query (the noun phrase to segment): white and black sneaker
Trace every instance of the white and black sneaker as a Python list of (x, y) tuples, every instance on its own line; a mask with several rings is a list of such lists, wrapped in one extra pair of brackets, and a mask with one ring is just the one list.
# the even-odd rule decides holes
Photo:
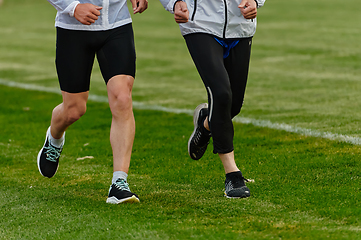
[(39, 152), (37, 158), (37, 162), (38, 168), (41, 174), (46, 177), (50, 178), (54, 176), (57, 171), (58, 168), (60, 155), (62, 151), (62, 146), (59, 148), (54, 146), (50, 143), (49, 136), (50, 132), (49, 128), (47, 132), (46, 138), (43, 147)]
[(125, 202), (130, 203), (139, 203), (140, 201), (138, 196), (130, 191), (129, 186), (129, 185), (126, 181), (126, 180), (120, 178), (116, 180), (116, 182), (111, 185), (109, 191), (108, 197), (106, 201), (106, 203), (114, 204), (125, 203)]
[(243, 177), (242, 173), (239, 171), (237, 172), (233, 172), (226, 174), (225, 187), (225, 191), (224, 193), (227, 198), (245, 198), (250, 197), (250, 191), (248, 187), (246, 186), (245, 182), (249, 181)]
[(203, 124), (205, 119), (208, 115), (208, 105), (207, 103), (203, 103), (199, 105), (195, 109), (193, 117), (194, 129), (194, 130), (189, 139), (188, 144), (188, 152), (190, 157), (194, 160), (199, 160), (204, 154), (206, 150), (210, 140), (211, 134), (208, 130), (206, 130)]

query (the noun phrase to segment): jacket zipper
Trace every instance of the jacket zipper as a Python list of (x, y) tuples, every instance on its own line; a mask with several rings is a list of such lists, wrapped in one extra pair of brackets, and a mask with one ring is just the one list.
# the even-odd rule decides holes
[(225, 21), (223, 31), (223, 36), (224, 40), (226, 37), (226, 33), (227, 21), (228, 13), (227, 15), (228, 10), (227, 8), (227, 4), (226, 0), (223, 0), (225, 7)]
[(197, 0), (194, 0), (194, 9), (191, 19), (192, 22), (194, 19), (197, 7)]

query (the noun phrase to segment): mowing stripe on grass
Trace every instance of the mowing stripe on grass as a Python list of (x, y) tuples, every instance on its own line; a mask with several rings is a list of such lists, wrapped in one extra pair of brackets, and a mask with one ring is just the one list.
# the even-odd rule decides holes
[[(297, 127), (282, 123), (273, 123), (268, 120), (261, 120), (237, 116), (234, 119), (235, 122), (245, 124), (251, 124), (258, 127), (262, 127), (279, 130), (283, 130), (287, 132), (295, 133), (306, 136), (317, 137), (323, 138), (336, 141), (344, 142), (356, 145), (361, 145), (361, 138), (349, 136), (341, 134), (337, 134), (329, 132), (323, 132), (315, 130)], [(0, 79), (0, 84), (5, 86), (12, 87), (29, 90), (39, 91), (52, 93), (61, 94), (61, 91), (57, 88), (46, 87), (30, 84), (21, 83)], [(146, 110), (154, 110), (167, 112), (174, 113), (184, 113), (189, 115), (193, 115), (193, 110), (185, 109), (179, 109), (171, 108), (155, 105), (148, 105), (141, 102), (133, 101), (133, 106), (135, 109)], [(108, 97), (104, 96), (89, 94), (89, 100), (96, 102), (101, 102), (108, 103)]]

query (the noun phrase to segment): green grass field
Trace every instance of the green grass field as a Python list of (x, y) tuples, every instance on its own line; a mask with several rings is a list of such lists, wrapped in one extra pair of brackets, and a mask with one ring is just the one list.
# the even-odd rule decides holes
[[(361, 239), (360, 146), (245, 124), (235, 123), (235, 151), (237, 162), (246, 177), (255, 181), (248, 183), (252, 198), (232, 200), (223, 197), (224, 173), (218, 157), (211, 153), (212, 146), (200, 161), (191, 161), (187, 154), (187, 142), (193, 128), (191, 115), (159, 111), (134, 109), (137, 127), (129, 178), (130, 188), (141, 197), (141, 204), (110, 205), (105, 202), (112, 172), (112, 156), (108, 139), (111, 116), (107, 103), (89, 101), (87, 113), (69, 129), (58, 173), (50, 180), (39, 175), (36, 163), (36, 156), (43, 143), (53, 107), (62, 100), (59, 94), (25, 90), (0, 84), (0, 239), (240, 239)], [(304, 1), (269, 0), (259, 12), (259, 25), (254, 41), (249, 81), (244, 108), (239, 116), (318, 131), (361, 138), (361, 120), (360, 75), (361, 49), (359, 25), (361, 19), (356, 0), (348, 0), (341, 3), (334, 0)], [(149, 8), (145, 13), (133, 16), (137, 54), (137, 74), (133, 96), (135, 101), (146, 106), (156, 105), (176, 109), (192, 110), (198, 103), (206, 100), (205, 91), (188, 53), (185, 44), (171, 15), (164, 10), (158, 1), (151, 0)], [(41, 87), (58, 88), (54, 64), (55, 42), (54, 18), (56, 12), (46, 0), (6, 0), (0, 8), (0, 80)], [(96, 64), (92, 78), (91, 94), (106, 96), (106, 89)], [(95, 157), (90, 159), (81, 159), (86, 156)]]

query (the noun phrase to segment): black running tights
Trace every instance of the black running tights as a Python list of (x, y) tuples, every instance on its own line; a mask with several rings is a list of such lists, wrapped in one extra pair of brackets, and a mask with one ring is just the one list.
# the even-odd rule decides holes
[(208, 93), (209, 113), (208, 119), (213, 141), (214, 153), (228, 153), (234, 151), (233, 140), (234, 132), (232, 120), (240, 111), (243, 103), (248, 74), (249, 64), (251, 49), (252, 38), (242, 38), (236, 46), (232, 48), (228, 57), (224, 59), (223, 54), (224, 49), (214, 38), (212, 35), (201, 33), (197, 33), (184, 36), (189, 51)]

